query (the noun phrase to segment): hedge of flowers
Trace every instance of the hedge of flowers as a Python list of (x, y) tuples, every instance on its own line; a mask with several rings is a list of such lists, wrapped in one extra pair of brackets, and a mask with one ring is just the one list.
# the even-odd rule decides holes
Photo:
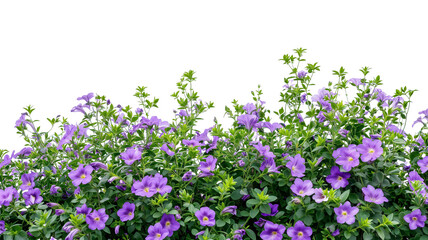
[[(48, 120), (53, 127), (48, 131), (42, 131), (31, 117), (34, 108), (28, 105), (14, 126), (28, 144), (21, 151), (9, 153), (5, 150), (0, 151), (0, 235), (5, 239), (182, 239), (260, 239), (269, 240), (294, 239), (428, 239), (427, 215), (428, 189), (424, 179), (427, 175), (428, 165), (426, 128), (428, 117), (428, 109), (420, 112), (421, 116), (412, 124), (421, 127), (416, 135), (404, 133), (411, 97), (415, 91), (403, 87), (390, 96), (379, 88), (382, 82), (379, 76), (369, 79), (369, 67), (362, 67), (360, 76), (348, 77), (344, 68), (332, 72), (335, 80), (314, 94), (309, 91), (314, 73), (320, 70), (320, 65), (307, 63), (303, 69), (305, 49), (300, 48), (280, 59), (291, 71), (280, 93), (282, 107), (271, 112), (263, 101), (260, 87), (252, 93), (254, 103), (240, 104), (235, 99), (231, 106), (225, 108), (225, 115), (234, 120), (233, 125), (225, 129), (215, 118), (212, 127), (197, 131), (197, 124), (203, 113), (214, 107), (213, 102), (202, 102), (191, 84), (196, 80), (194, 71), (184, 73), (172, 95), (177, 102), (174, 119), (166, 121), (150, 114), (150, 110), (157, 107), (159, 99), (150, 97), (145, 87), (138, 87), (135, 95), (139, 100), (140, 107), (134, 110), (114, 104), (104, 96), (88, 94), (78, 98), (79, 104), (70, 111), (83, 115), (81, 123), (73, 124), (58, 116)], [(61, 133), (50, 132), (58, 127)]]

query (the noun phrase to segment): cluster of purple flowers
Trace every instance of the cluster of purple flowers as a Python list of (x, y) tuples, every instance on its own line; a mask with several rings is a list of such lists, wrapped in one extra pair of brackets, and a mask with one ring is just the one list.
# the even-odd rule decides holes
[(167, 184), (168, 179), (157, 172), (154, 177), (150, 175), (146, 176), (140, 181), (135, 181), (133, 185), (132, 186), (131, 191), (136, 195), (146, 197), (151, 197), (155, 194), (158, 193), (162, 195), (162, 196), (167, 193), (171, 193), (172, 187), (168, 185)]
[(175, 216), (171, 214), (163, 214), (162, 218), (161, 218), (160, 222), (157, 223), (153, 225), (149, 226), (148, 231), (149, 235), (146, 238), (146, 240), (161, 240), (172, 236), (174, 232), (180, 228), (180, 224), (176, 221)]
[(347, 147), (342, 147), (338, 149), (333, 152), (333, 156), (336, 160), (337, 164), (341, 165), (346, 172), (350, 171), (354, 167), (359, 166), (359, 159), (361, 154), (361, 161), (364, 162), (368, 162), (368, 163), (372, 162), (382, 155), (383, 151), (382, 144), (380, 140), (373, 140), (368, 138), (364, 138), (363, 143), (357, 146), (352, 144)]

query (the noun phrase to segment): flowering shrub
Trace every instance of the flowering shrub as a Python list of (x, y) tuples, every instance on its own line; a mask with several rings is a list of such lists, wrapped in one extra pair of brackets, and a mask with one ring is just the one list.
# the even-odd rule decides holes
[(157, 107), (158, 98), (151, 99), (145, 87), (138, 87), (135, 96), (140, 100), (140, 107), (134, 111), (129, 107), (115, 106), (105, 97), (90, 93), (76, 99), (82, 101), (70, 111), (83, 114), (82, 122), (75, 125), (57, 117), (48, 120), (53, 127), (60, 126), (61, 133), (43, 132), (30, 115), (34, 110), (30, 105), (16, 123), (16, 128), (28, 144), (18, 152), (0, 151), (0, 234), (6, 239), (157, 239), (270, 239), (427, 239), (428, 229), (425, 224), (427, 218), (428, 188), (424, 181), (428, 167), (426, 124), (428, 110), (422, 111), (414, 125), (422, 122), (423, 126), (415, 137), (404, 132), (411, 97), (415, 90), (400, 88), (391, 97), (379, 88), (382, 83), (379, 76), (369, 81), (369, 67), (361, 68), (362, 77), (348, 79), (344, 68), (332, 73), (339, 79), (314, 94), (309, 91), (313, 74), (321, 70), (317, 63), (309, 64), (302, 70), (304, 49), (294, 49), (296, 55), (284, 55), (281, 61), (291, 69), (280, 94), (283, 106), (272, 112), (266, 108), (260, 87), (252, 93), (254, 102), (242, 105), (233, 100), (233, 107), (225, 107), (226, 115), (235, 121), (228, 130), (215, 120), (212, 127), (199, 131), (196, 126), (203, 114), (215, 105), (200, 100), (192, 85), (196, 78), (193, 71), (185, 72), (177, 84), (178, 90), (171, 95), (178, 103), (175, 119), (168, 121), (150, 115), (150, 110)]

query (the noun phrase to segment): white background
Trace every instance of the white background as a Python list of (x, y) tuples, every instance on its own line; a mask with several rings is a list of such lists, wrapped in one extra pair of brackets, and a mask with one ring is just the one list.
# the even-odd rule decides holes
[(321, 66), (321, 72), (314, 76), (315, 90), (325, 86), (328, 81), (337, 81), (330, 73), (344, 65), (349, 77), (362, 77), (358, 70), (365, 65), (372, 68), (371, 78), (380, 75), (384, 83), (383, 89), (392, 96), (395, 89), (404, 86), (419, 90), (414, 96), (406, 131), (413, 132), (411, 125), (421, 111), (428, 108), (427, 59), (428, 54), (427, 9), (422, 1), (247, 1), (68, 1), (56, 1), (0, 1), (0, 148), (19, 151), (26, 143), (16, 133), (14, 126), (24, 107), (30, 104), (36, 108), (33, 118), (40, 119), (43, 130), (49, 128), (45, 117), (66, 116), (72, 124), (78, 122), (83, 114), (70, 112), (71, 108), (78, 104), (77, 97), (92, 92), (106, 96), (115, 104), (137, 106), (137, 100), (133, 95), (137, 86), (146, 86), (151, 94), (160, 98), (159, 109), (153, 113), (165, 120), (170, 120), (177, 105), (170, 96), (182, 73), (191, 69), (195, 71), (198, 79), (195, 86), (203, 101), (215, 101), (216, 109), (207, 114), (205, 127), (211, 126), (213, 115), (221, 121), (226, 106), (235, 98), (243, 105), (251, 100), (250, 91), (256, 89), (258, 84), (262, 85), (265, 100), (269, 109), (278, 106), (279, 92), (290, 69), (277, 60), (284, 54), (292, 53), (292, 49), (300, 47), (308, 49), (306, 57), (309, 63), (318, 62)]

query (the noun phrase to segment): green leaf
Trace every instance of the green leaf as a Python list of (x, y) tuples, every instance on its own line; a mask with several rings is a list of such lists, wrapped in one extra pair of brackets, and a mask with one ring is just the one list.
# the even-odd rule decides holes
[(365, 232), (364, 231), (363, 238), (365, 240), (369, 240), (373, 239), (373, 235), (371, 233)]
[(255, 218), (259, 212), (259, 209), (252, 209), (250, 212), (250, 216), (251, 218)]
[(346, 201), (350, 193), (350, 190), (347, 190), (340, 195), (340, 199), (342, 203)]
[(377, 228), (376, 231), (378, 235), (382, 240), (385, 239), (385, 234), (383, 229), (379, 228)]
[(269, 205), (270, 204), (264, 204), (260, 206), (260, 211), (263, 213), (269, 214), (271, 213), (271, 209)]
[(249, 229), (246, 229), (246, 234), (248, 234), (248, 235), (251, 239), (256, 240), (257, 239), (256, 235), (253, 230)]
[(215, 221), (217, 222), (216, 223), (217, 227), (222, 227), (226, 224), (223, 220), (219, 219)]

